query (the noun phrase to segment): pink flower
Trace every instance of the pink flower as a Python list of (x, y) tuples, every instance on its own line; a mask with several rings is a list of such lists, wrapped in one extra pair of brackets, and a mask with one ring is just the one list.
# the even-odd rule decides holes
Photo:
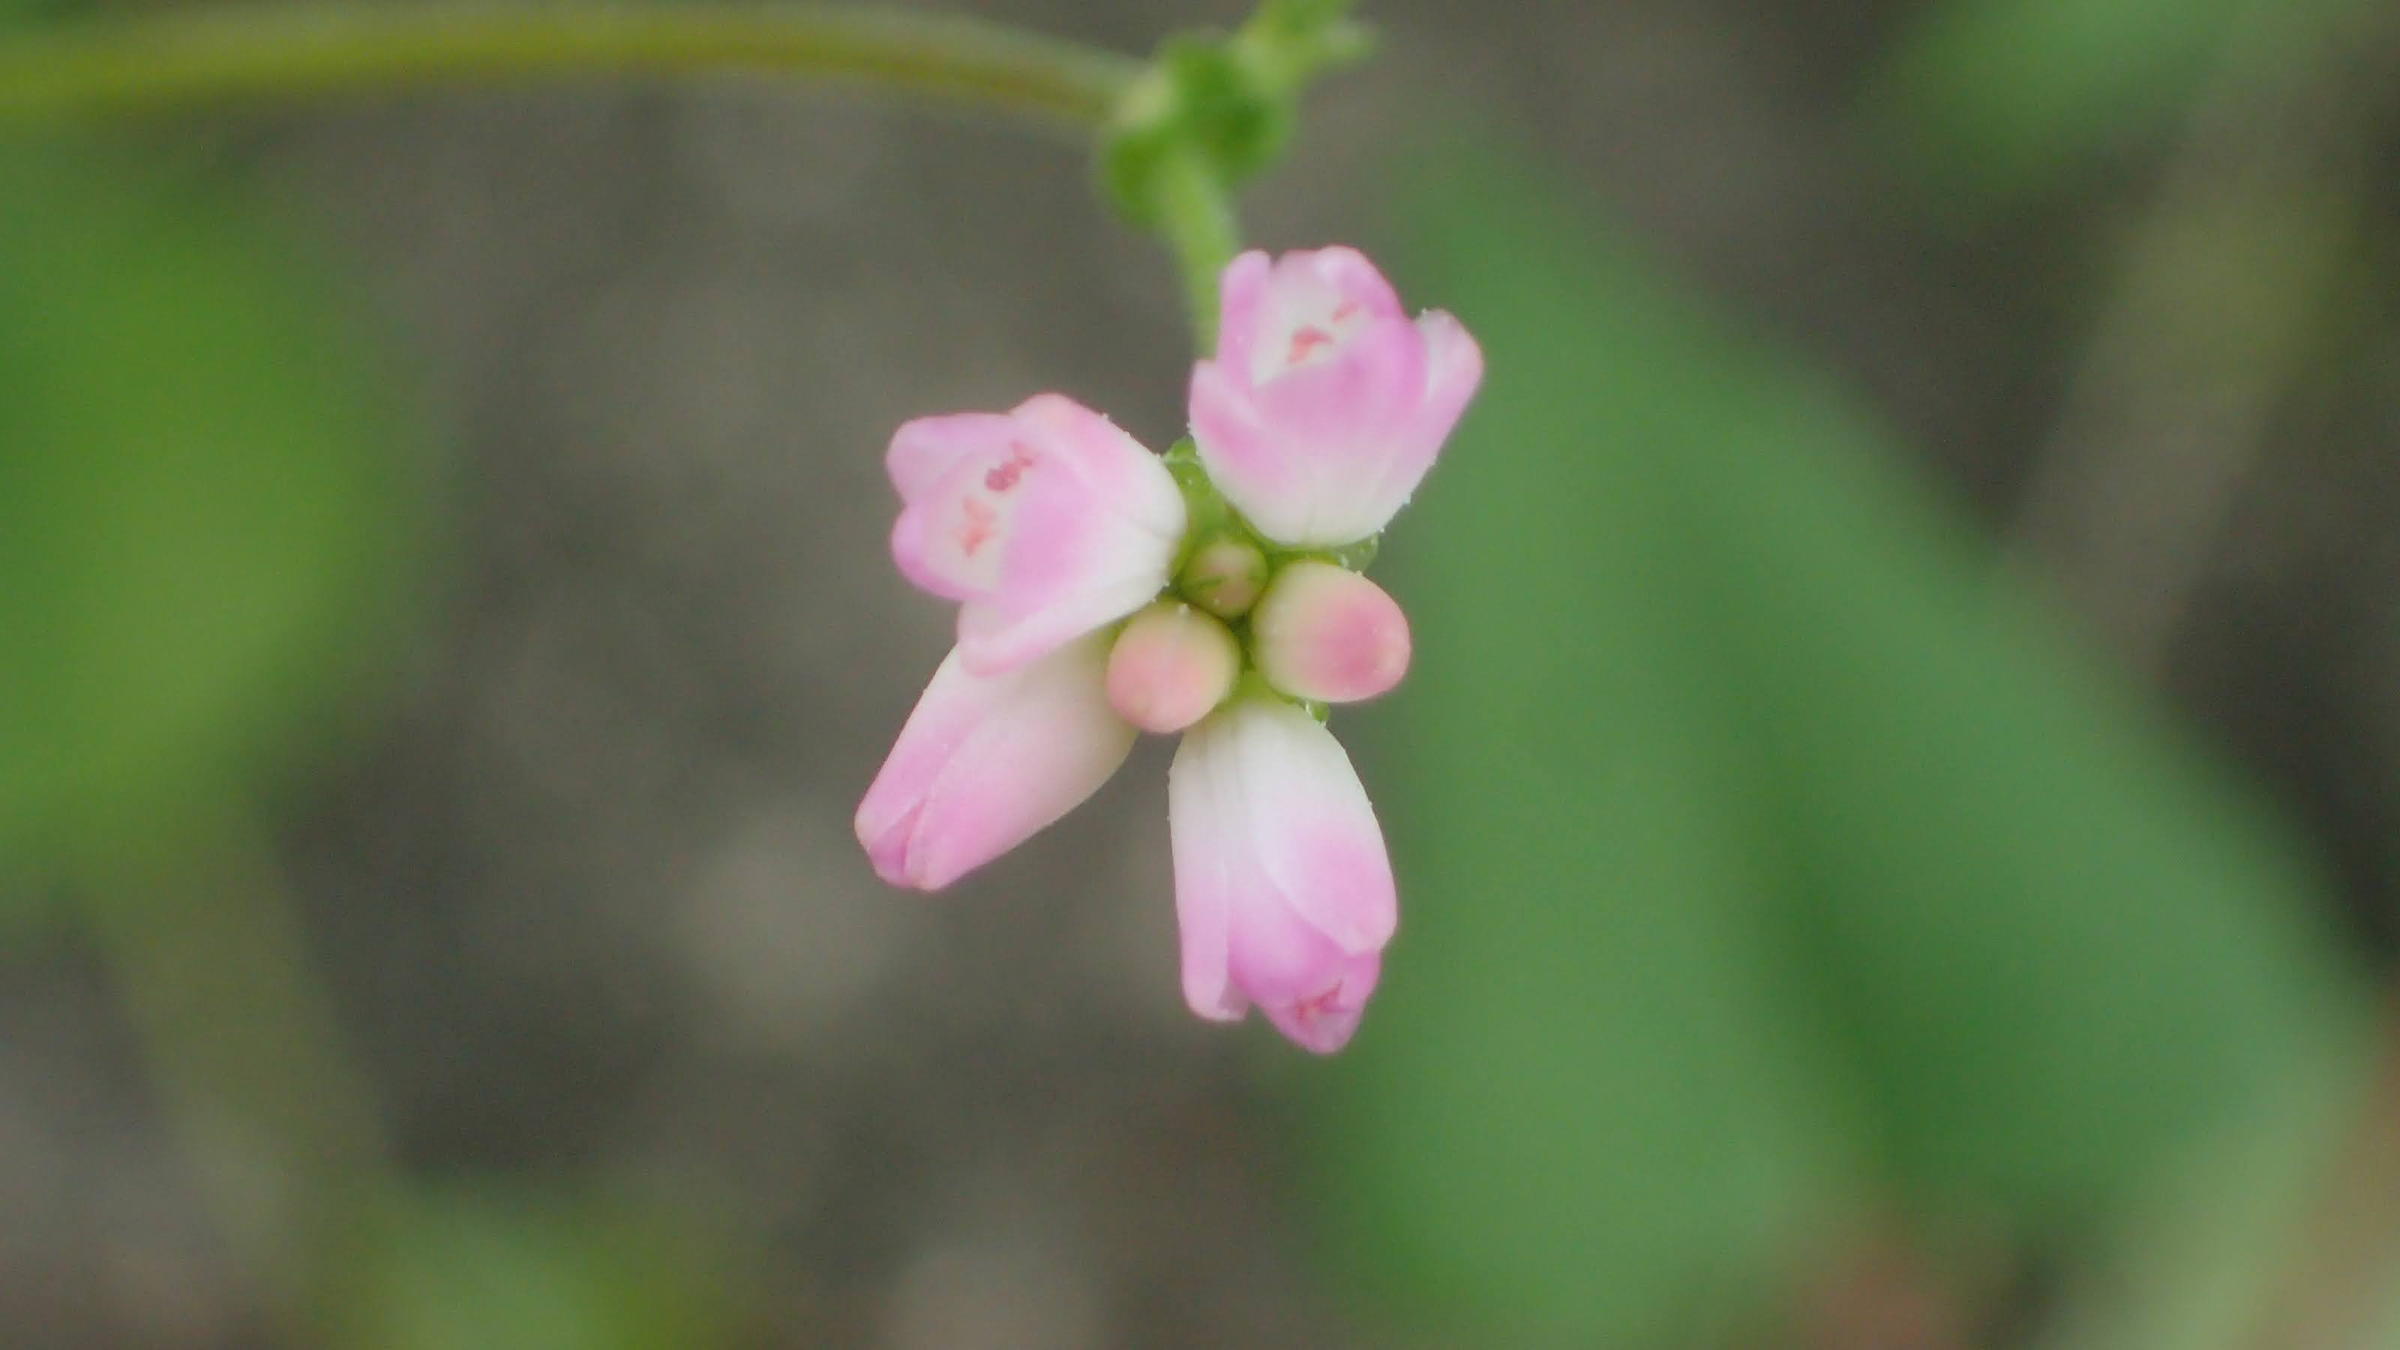
[(1137, 729), (1184, 736), (1169, 773), (1170, 822), (1184, 996), (1202, 1018), (1238, 1021), (1253, 1006), (1303, 1049), (1330, 1054), (1349, 1042), (1377, 985), (1397, 919), (1394, 878), (1378, 821), (1344, 750), (1307, 707), (1376, 697), (1403, 677), (1413, 651), (1407, 620), (1392, 597), (1347, 565), (1309, 554), (1375, 536), (1413, 493), (1482, 380), (1482, 354), (1461, 326), (1440, 312), (1410, 320), (1383, 276), (1356, 251), (1337, 247), (1282, 257), (1246, 252), (1226, 269), (1219, 350), (1192, 373), (1190, 419), (1201, 466), (1239, 519), (1212, 503), (1193, 536), (1177, 473), (1098, 414), (1058, 395), (1039, 395), (1009, 413), (923, 417), (896, 432), (886, 462), (904, 505), (891, 542), (900, 570), (920, 588), (960, 603), (957, 645), (928, 686), (856, 814), (857, 833), (879, 875), (896, 885), (939, 890), (1045, 828), (1096, 790), (1126, 758)]
[(916, 419), (897, 430), (887, 455), (887, 469), (905, 504), (892, 536), (893, 555), (906, 578), (931, 593), (960, 602), (957, 658), (967, 671), (989, 675), (1014, 668), (1145, 605), (1165, 587), (1187, 521), (1183, 498), (1161, 460), (1099, 414), (1059, 395), (1045, 393), (1005, 415), (970, 413)]
[(1290, 1040), (1316, 1053), (1332, 1053), (1348, 1042), (1379, 979), (1382, 950), (1394, 933), (1397, 915), (1394, 883), (1379, 825), (1349, 760), (1330, 732), (1301, 708), (1266, 697), (1238, 698), (1185, 735), (1169, 773), (1169, 810), (1185, 996), (1197, 1015), (1235, 1021), (1254, 1003)]
[(1336, 546), (1364, 539), (1379, 532), (1414, 492), (1480, 383), (1484, 364), (1477, 344), (1450, 315), (1432, 311), (1411, 322), (1390, 285), (1371, 263), (1351, 248), (1286, 253), (1272, 264), (1264, 252), (1244, 252), (1225, 271), (1217, 354), (1195, 366), (1190, 389), (1191, 426), (1201, 459), (1217, 488), (1265, 537), (1295, 547)]
[(939, 666), (856, 813), (855, 829), (878, 874), (891, 884), (930, 891), (941, 889), (1056, 821), (1095, 792), (1125, 760), (1137, 733), (1110, 708), (1102, 688), (1110, 639), (1095, 633), (1030, 663), (993, 676), (971, 673), (960, 648)]

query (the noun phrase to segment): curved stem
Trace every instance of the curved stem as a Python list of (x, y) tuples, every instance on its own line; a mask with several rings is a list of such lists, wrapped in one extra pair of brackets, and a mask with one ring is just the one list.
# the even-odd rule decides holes
[(891, 9), (824, 5), (686, 4), (513, 7), (437, 3), (403, 8), (320, 6), (241, 7), (79, 22), (0, 37), (0, 123), (87, 113), (143, 111), (192, 102), (276, 98), (611, 74), (693, 76), (740, 72), (816, 75), (986, 106), (1084, 131), (1106, 122), (1141, 64), (1116, 54), (971, 18)]
[(1173, 252), (1185, 288), (1197, 349), (1203, 356), (1214, 350), (1219, 304), (1218, 287), (1221, 273), (1241, 248), (1241, 233), (1229, 193), (1214, 167), (1197, 150), (1187, 149), (1165, 158), (1154, 180), (1156, 228)]

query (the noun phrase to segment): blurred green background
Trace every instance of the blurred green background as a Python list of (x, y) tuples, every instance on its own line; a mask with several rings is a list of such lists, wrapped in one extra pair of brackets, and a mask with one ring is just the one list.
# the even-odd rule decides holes
[[(1506, 7), (1370, 3), (1381, 51), (1315, 95), (1289, 159), (1245, 201), (1257, 244), (1359, 243), (1486, 343), (1486, 393), (1382, 554), (1417, 631), (1418, 669), (1392, 699), (1339, 717), (1391, 834), (1406, 916), (1366, 1030), (1332, 1062), (1189, 1019), (1177, 995), (1160, 745), (1074, 818), (941, 899), (885, 891), (848, 838), (853, 805), (943, 647), (947, 616), (890, 572), (883, 440), (907, 416), (1068, 391), (1161, 445), (1178, 433), (1188, 352), (1168, 265), (1092, 199), (1088, 156), (1011, 128), (744, 79), (409, 95), (0, 133), (0, 1343), (43, 1347), (1304, 1346), (2336, 1347), (2400, 1344), (2400, 1053), (2384, 992), (2400, 915), (2400, 9), (2385, 0), (1640, 0)], [(977, 11), (1133, 52), (1240, 5), (1024, 0)], [(56, 23), (73, 5), (0, 4), (0, 23)]]

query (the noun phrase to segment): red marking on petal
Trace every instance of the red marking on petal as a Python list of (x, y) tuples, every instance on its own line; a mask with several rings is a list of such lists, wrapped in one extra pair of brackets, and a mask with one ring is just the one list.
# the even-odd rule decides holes
[(983, 545), (997, 534), (997, 512), (988, 504), (973, 498), (966, 498), (961, 503), (963, 518), (954, 536), (964, 556), (973, 557)]
[(1330, 345), (1334, 340), (1332, 335), (1323, 329), (1312, 326), (1303, 326), (1291, 336), (1288, 360), (1291, 364), (1298, 364), (1320, 348)]
[(1359, 301), (1346, 299), (1331, 312), (1331, 321), (1338, 324), (1356, 316), (1362, 307)]
[(1011, 444), (1009, 459), (987, 471), (984, 480), (985, 488), (994, 493), (1007, 493), (1017, 485), (1025, 471), (1035, 464), (1035, 458), (1030, 450), (1021, 444)]
[(1338, 980), (1333, 986), (1314, 996), (1301, 1000), (1294, 1005), (1293, 1016), (1305, 1026), (1334, 1011), (1344, 984)]

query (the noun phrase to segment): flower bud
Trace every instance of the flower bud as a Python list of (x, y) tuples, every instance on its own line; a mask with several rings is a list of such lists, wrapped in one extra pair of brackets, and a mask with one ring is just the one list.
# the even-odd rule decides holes
[(1354, 702), (1378, 696), (1397, 684), (1408, 668), (1412, 647), (1406, 618), (1390, 595), (1363, 576), (1328, 563), (1310, 560), (1293, 563), (1279, 572), (1252, 614), (1253, 657), (1260, 672), (1275, 689), (1297, 698), (1328, 703)]
[(1000, 676), (977, 676), (955, 649), (935, 673), (855, 815), (856, 832), (878, 874), (891, 884), (929, 891), (940, 890), (1050, 825), (1095, 792), (1128, 756), (1136, 733), (1112, 712), (1102, 696), (1105, 640), (1096, 633)]
[(1256, 251), (1239, 255), (1222, 273), (1218, 345), (1213, 357), (1196, 363), (1190, 386), (1190, 422), (1198, 456), (1216, 487), (1263, 537), (1285, 546), (1309, 548), (1349, 545), (1382, 531), (1425, 476), (1482, 380), (1483, 360), (1478, 344), (1454, 318), (1435, 311), (1410, 320), (1387, 279), (1355, 249), (1337, 247), (1284, 254), (1279, 260)]
[(1139, 728), (1162, 734), (1178, 733), (1203, 718), (1229, 695), (1239, 672), (1240, 654), (1236, 640), (1222, 623), (1181, 603), (1159, 602), (1135, 615), (1118, 637), (1109, 657), (1106, 675), (1107, 698), (1118, 715)]
[(1184, 987), (1188, 1005), (1205, 1019), (1236, 1020), (1257, 1005), (1288, 1039), (1317, 1054), (1333, 1053), (1349, 1041), (1380, 978), (1382, 951), (1394, 934), (1397, 918), (1394, 882), (1379, 823), (1346, 755), (1330, 733), (1301, 709), (1268, 697), (1238, 697), (1186, 735), (1169, 770), (1169, 812)]
[(1105, 417), (1060, 395), (1044, 393), (1006, 414), (967, 413), (915, 419), (895, 433), (885, 463), (904, 504), (890, 541), (901, 573), (927, 592), (960, 602), (957, 656), (969, 674), (992, 675), (1015, 669), (1140, 608), (1163, 589), (1186, 527), (1186, 507), (1170, 472), (1161, 461)]
[(1266, 558), (1254, 544), (1233, 535), (1221, 534), (1197, 548), (1178, 575), (1177, 587), (1192, 603), (1221, 619), (1234, 620), (1252, 609), (1270, 576)]

